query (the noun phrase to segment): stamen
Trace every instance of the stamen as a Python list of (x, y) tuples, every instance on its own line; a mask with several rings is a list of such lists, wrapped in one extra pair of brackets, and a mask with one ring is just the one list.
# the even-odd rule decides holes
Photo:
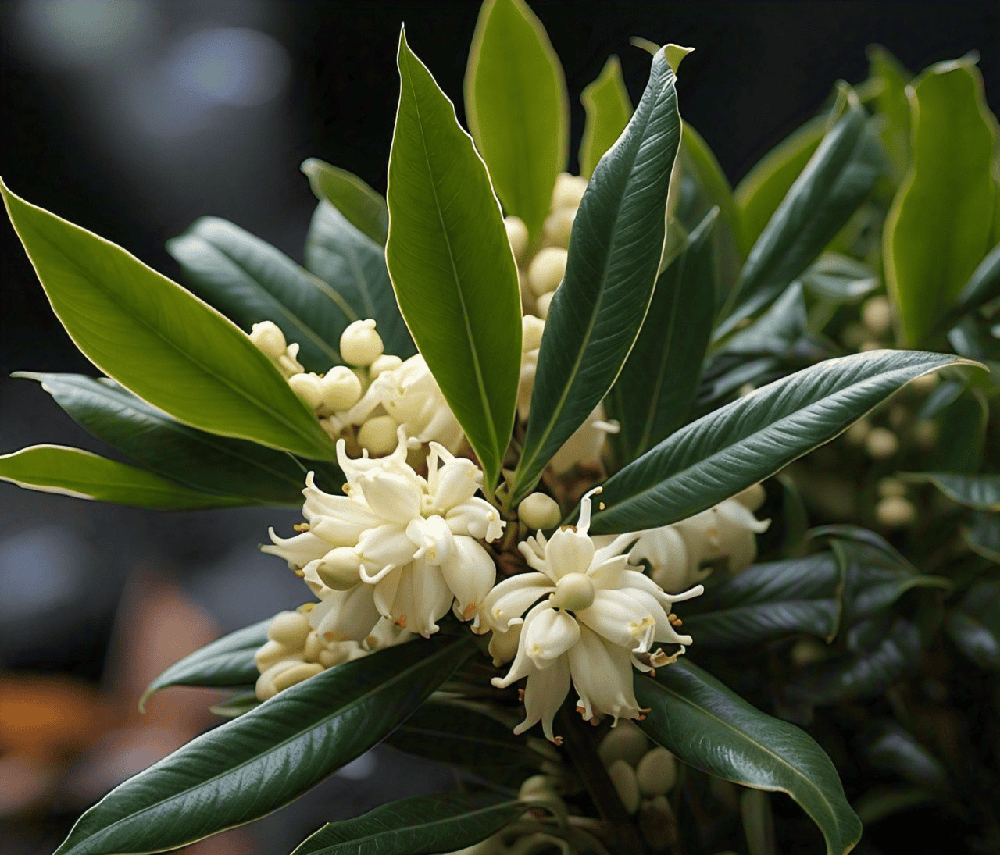
[(302, 522), (293, 525), (292, 527), (295, 532), (301, 533), (308, 532), (310, 529), (309, 523)]

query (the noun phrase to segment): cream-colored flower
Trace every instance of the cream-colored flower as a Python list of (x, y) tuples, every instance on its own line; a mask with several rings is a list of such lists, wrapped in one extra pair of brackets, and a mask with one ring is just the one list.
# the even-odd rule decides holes
[(625, 550), (637, 536), (627, 533), (598, 548), (588, 533), (591, 514), (591, 497), (599, 488), (583, 496), (578, 525), (557, 531), (547, 540), (541, 532), (518, 546), (533, 571), (515, 575), (499, 583), (483, 601), (482, 610), (493, 631), (504, 634), (521, 624), (516, 655), (507, 676), (492, 680), (500, 688), (527, 677), (524, 698), (527, 718), (514, 730), (519, 734), (540, 721), (546, 736), (554, 741), (552, 722), (572, 683), (579, 697), (579, 708), (586, 720), (604, 714), (633, 719), (641, 713), (632, 690), (633, 667), (649, 671), (649, 660), (657, 658), (651, 646), (658, 642), (688, 645), (692, 638), (678, 634), (670, 620), (672, 603), (701, 594), (700, 585), (680, 595), (667, 595), (649, 577), (628, 567)]

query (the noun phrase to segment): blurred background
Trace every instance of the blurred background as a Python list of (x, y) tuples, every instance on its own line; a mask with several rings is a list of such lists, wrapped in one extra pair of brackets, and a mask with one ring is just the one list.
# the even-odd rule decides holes
[[(14, 192), (117, 243), (169, 277), (178, 273), (163, 244), (203, 214), (223, 217), (272, 243), (297, 261), (315, 201), (298, 165), (313, 155), (350, 170), (383, 193), (398, 87), (394, 63), (399, 26), (462, 114), (462, 79), (479, 3), (367, 3), (249, 0), (6, 0), (0, 4), (0, 173)], [(28, 492), (0, 482), (0, 851), (14, 855), (51, 852), (78, 814), (107, 790), (213, 723), (205, 708), (217, 699), (206, 691), (171, 689), (151, 702), (144, 717), (136, 711), (137, 697), (160, 670), (213, 638), (305, 601), (307, 592), (278, 560), (257, 552), (270, 524), (287, 533), (296, 513), (252, 510), (159, 514)], [(912, 71), (977, 50), (992, 110), (1000, 112), (1000, 6), (994, 1), (957, 3), (788, 2), (532, 2), (565, 67), (572, 112), (572, 172), (584, 122), (578, 94), (598, 75), (609, 53), (619, 54), (634, 103), (645, 84), (649, 56), (629, 45), (631, 35), (696, 47), (682, 68), (679, 92), (682, 113), (710, 144), (734, 185), (765, 152), (818, 110), (839, 77), (855, 84), (867, 76), (866, 45), (882, 43)], [(0, 225), (0, 454), (45, 441), (102, 451), (34, 382), (8, 378), (14, 370), (96, 372), (74, 348), (51, 312), (12, 228)], [(297, 804), (259, 823), (189, 847), (197, 853), (283, 853), (324, 821), (359, 814), (383, 800), (446, 787), (449, 773), (383, 749), (364, 756)]]

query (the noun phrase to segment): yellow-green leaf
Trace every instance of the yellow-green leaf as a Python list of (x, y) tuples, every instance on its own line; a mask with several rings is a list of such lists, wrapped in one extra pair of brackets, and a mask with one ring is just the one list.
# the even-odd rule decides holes
[(625, 128), (632, 113), (632, 105), (624, 82), (618, 57), (613, 55), (609, 58), (597, 79), (584, 88), (580, 98), (587, 116), (579, 156), (581, 175), (589, 180), (602, 155), (612, 146)]

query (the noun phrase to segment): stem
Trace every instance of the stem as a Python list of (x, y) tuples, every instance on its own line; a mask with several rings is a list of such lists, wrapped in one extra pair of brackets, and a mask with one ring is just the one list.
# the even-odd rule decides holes
[(630, 855), (646, 855), (649, 850), (640, 835), (631, 815), (626, 811), (602, 762), (597, 754), (589, 728), (565, 706), (559, 712), (560, 723), (564, 736), (563, 746), (576, 769), (602, 819), (607, 825), (613, 837), (616, 851)]

